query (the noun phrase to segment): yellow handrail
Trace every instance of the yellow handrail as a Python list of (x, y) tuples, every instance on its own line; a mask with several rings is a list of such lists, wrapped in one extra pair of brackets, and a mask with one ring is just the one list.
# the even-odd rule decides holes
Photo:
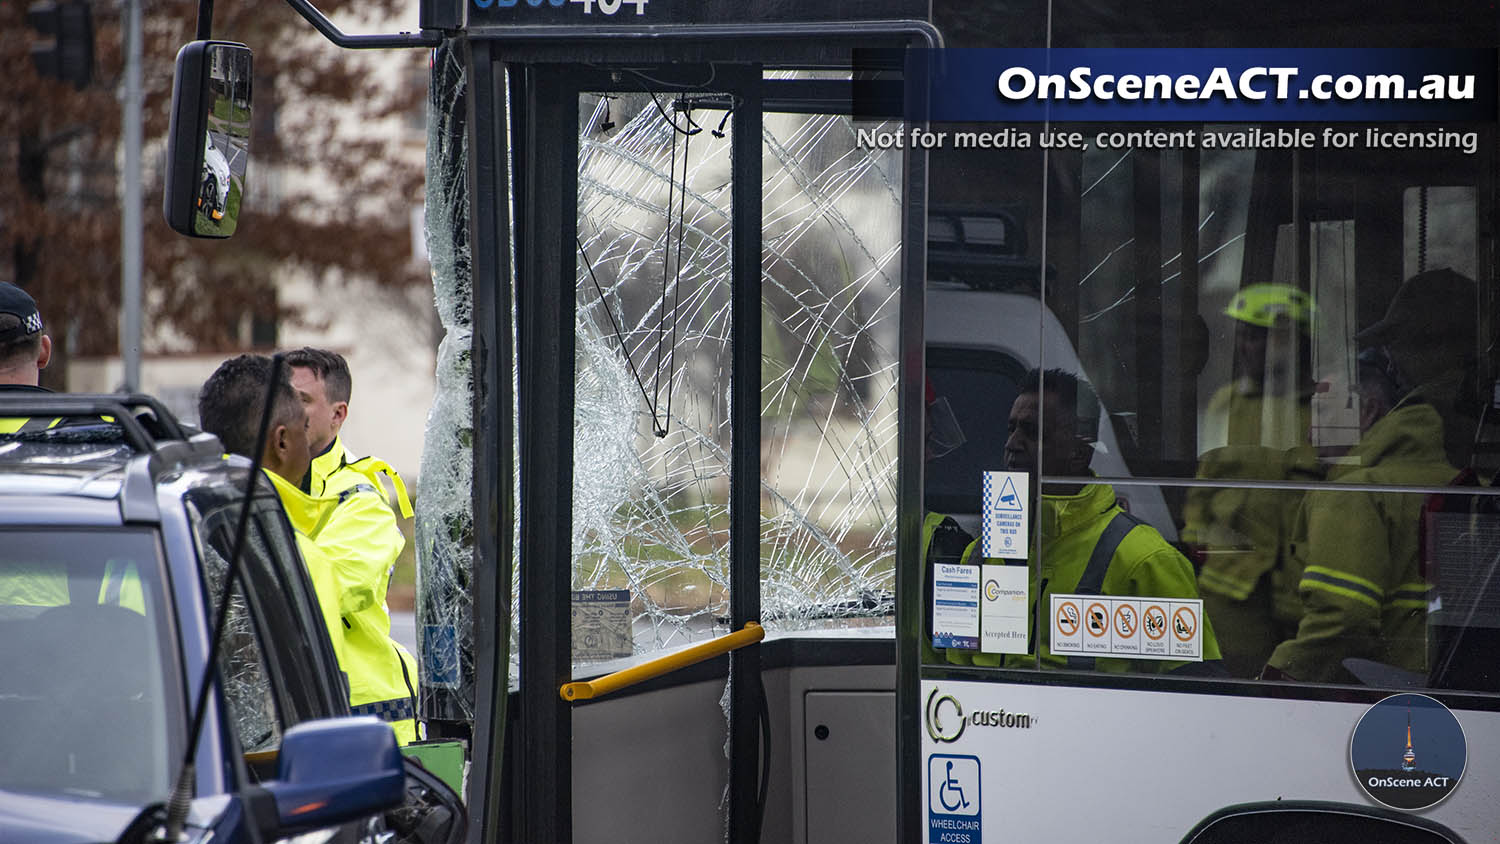
[(596, 698), (644, 681), (649, 680), (745, 646), (759, 642), (764, 638), (764, 629), (756, 622), (747, 622), (743, 629), (656, 659), (588, 681), (571, 682), (560, 686), (560, 695), (564, 701), (575, 701)]

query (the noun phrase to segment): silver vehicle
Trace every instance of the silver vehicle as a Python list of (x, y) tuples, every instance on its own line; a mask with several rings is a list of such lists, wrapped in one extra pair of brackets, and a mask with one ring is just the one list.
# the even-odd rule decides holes
[(227, 158), (214, 145), (210, 134), (205, 140), (204, 168), (202, 182), (198, 199), (198, 208), (215, 222), (223, 220), (227, 205), (227, 200), (230, 183), (230, 170)]

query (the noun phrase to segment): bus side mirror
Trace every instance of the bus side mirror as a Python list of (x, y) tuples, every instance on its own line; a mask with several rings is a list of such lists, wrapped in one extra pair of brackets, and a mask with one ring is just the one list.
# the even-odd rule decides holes
[(225, 238), (234, 234), (241, 209), (248, 161), (251, 123), (252, 54), (248, 47), (238, 43), (214, 41), (193, 41), (184, 46), (177, 56), (167, 150), (163, 211), (167, 222), (176, 232), (193, 237)]

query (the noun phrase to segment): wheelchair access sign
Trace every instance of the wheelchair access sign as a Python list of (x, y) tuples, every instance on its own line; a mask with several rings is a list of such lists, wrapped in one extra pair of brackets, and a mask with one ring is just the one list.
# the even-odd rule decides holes
[(974, 755), (931, 754), (928, 760), (928, 805), (929, 831), (928, 844), (981, 844), (980, 760)]

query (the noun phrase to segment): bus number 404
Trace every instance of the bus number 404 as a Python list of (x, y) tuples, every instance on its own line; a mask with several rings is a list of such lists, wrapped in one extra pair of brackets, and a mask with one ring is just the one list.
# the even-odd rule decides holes
[(584, 14), (592, 14), (596, 6), (600, 12), (606, 15), (614, 15), (622, 5), (634, 5), (636, 15), (644, 15), (646, 6), (649, 0), (570, 0), (575, 3), (581, 3), (584, 7)]

